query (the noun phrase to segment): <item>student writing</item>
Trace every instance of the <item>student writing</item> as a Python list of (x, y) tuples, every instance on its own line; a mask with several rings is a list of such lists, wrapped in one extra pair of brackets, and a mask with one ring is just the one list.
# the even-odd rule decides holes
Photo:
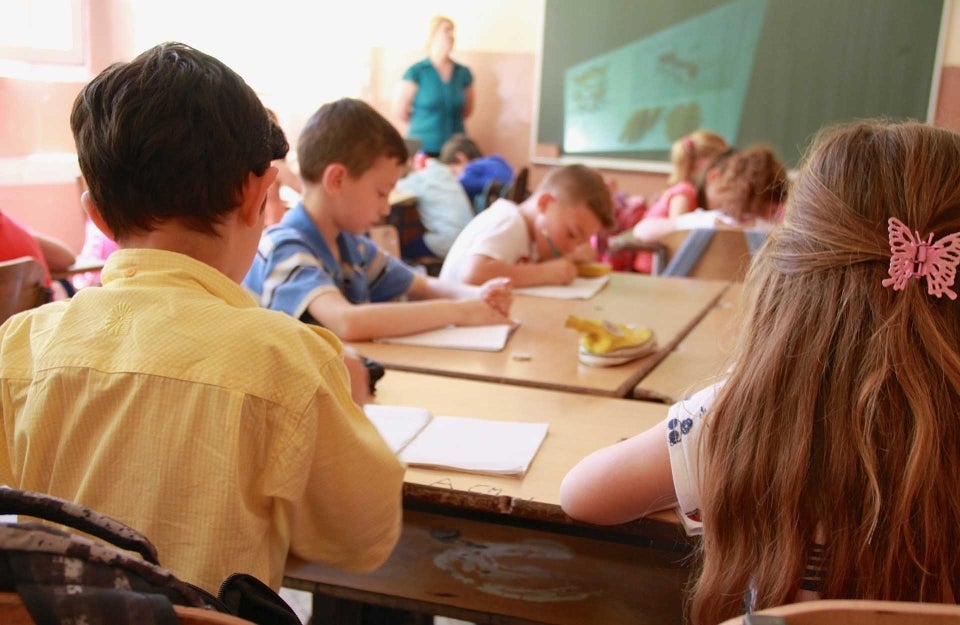
[[(262, 305), (326, 327), (345, 340), (354, 341), (409, 334), (451, 325), (484, 325), (508, 323), (512, 294), (510, 280), (494, 279), (476, 287), (425, 276), (376, 247), (363, 233), (389, 213), (388, 195), (401, 175), (407, 156), (406, 144), (393, 126), (370, 106), (359, 100), (346, 98), (324, 105), (309, 119), (298, 140), (298, 158), (304, 191), (302, 202), (287, 213), (279, 224), (266, 230), (244, 284), (259, 296)], [(402, 296), (416, 301), (394, 301)]]
[(441, 269), (440, 277), (472, 284), (479, 284), (498, 276), (509, 277), (515, 286), (570, 283), (577, 275), (575, 261), (580, 259), (578, 248), (585, 250), (584, 261), (594, 255), (589, 247), (589, 238), (602, 228), (613, 226), (612, 204), (609, 190), (598, 172), (582, 165), (569, 165), (552, 171), (528, 199), (518, 205), (505, 199), (499, 199), (472, 220), (457, 237)]

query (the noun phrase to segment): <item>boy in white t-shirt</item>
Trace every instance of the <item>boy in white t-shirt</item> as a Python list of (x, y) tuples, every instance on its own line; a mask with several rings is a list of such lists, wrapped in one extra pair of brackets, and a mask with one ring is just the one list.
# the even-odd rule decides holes
[(549, 284), (568, 284), (577, 276), (575, 263), (579, 258), (578, 248), (585, 249), (592, 235), (613, 225), (612, 204), (609, 190), (598, 172), (582, 165), (569, 165), (551, 172), (530, 198), (518, 205), (505, 199), (498, 200), (472, 220), (457, 238), (449, 252), (440, 273), (440, 278), (474, 284), (481, 284), (493, 277), (509, 277), (516, 287)]

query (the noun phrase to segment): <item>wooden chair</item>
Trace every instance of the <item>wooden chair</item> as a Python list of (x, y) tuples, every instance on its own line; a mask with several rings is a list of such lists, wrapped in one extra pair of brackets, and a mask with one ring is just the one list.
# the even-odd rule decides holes
[(820, 600), (816, 601), (801, 602), (760, 611), (756, 614), (737, 617), (724, 622), (720, 625), (907, 625), (960, 625), (960, 606), (952, 605), (905, 602), (857, 600)]
[(32, 257), (25, 256), (16, 259), (0, 262), (0, 324), (14, 314), (40, 305), (50, 301), (52, 291), (44, 285), (44, 271), (42, 265)]
[(522, 167), (517, 173), (510, 185), (504, 188), (502, 192), (502, 197), (518, 204), (526, 200), (531, 194), (528, 188), (529, 167)]
[(401, 258), (400, 237), (398, 229), (394, 226), (389, 224), (382, 224), (371, 227), (368, 232), (369, 238), (381, 249), (389, 253), (399, 259)]
[(737, 281), (743, 280), (749, 267), (752, 257), (751, 247), (758, 247), (765, 236), (757, 231), (748, 232), (738, 229), (719, 229), (715, 230), (683, 230), (671, 232), (662, 239), (659, 245), (664, 264), (655, 268), (654, 272), (664, 276), (687, 277), (706, 279), (731, 279)]
[(500, 198), (504, 185), (501, 181), (494, 179), (490, 179), (485, 185), (482, 191), (474, 199), (474, 211), (478, 214), (490, 206), (496, 199)]

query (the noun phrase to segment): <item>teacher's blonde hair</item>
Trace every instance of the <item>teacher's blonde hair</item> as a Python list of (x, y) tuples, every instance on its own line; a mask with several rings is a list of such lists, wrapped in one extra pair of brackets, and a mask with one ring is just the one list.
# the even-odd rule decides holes
[(442, 15), (437, 15), (430, 19), (428, 35), (426, 42), (426, 47), (429, 49), (436, 34), (444, 23), (449, 23), (451, 27), (455, 29), (456, 26), (454, 21), (450, 18)]

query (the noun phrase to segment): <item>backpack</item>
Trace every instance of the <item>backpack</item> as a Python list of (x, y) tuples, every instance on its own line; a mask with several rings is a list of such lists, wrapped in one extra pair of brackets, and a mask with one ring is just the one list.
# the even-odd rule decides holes
[(234, 615), (260, 625), (301, 625), (295, 613), (274, 591), (254, 577), (246, 574), (234, 574), (225, 580), (216, 596), (181, 580), (159, 565), (156, 548), (147, 538), (129, 526), (77, 504), (45, 494), (0, 487), (0, 514), (27, 516), (68, 527), (104, 541), (100, 542), (36, 522), (0, 522), (0, 592), (17, 592), (37, 625), (64, 625), (83, 622), (87, 625), (176, 625), (178, 621), (173, 605), (203, 608)]

